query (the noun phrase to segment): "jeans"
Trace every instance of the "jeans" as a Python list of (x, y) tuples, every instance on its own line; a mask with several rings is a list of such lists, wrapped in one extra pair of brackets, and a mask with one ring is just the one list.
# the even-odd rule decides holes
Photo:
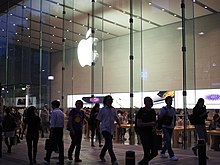
[(173, 132), (173, 128), (170, 128), (162, 127), (162, 131), (164, 135), (165, 141), (165, 143), (162, 149), (161, 154), (165, 154), (166, 150), (168, 150), (169, 156), (170, 158), (174, 156), (174, 153), (171, 146), (171, 140)]
[(39, 134), (38, 133), (36, 134), (28, 134), (26, 135), (26, 139), (28, 150), (28, 155), (30, 164), (32, 164), (34, 160), (34, 162), (36, 162), (37, 148), (39, 138)]
[(105, 143), (101, 151), (100, 156), (100, 157), (105, 158), (103, 157), (105, 156), (107, 149), (111, 158), (111, 162), (113, 162), (117, 160), (113, 150), (113, 146), (112, 141), (113, 135), (111, 135), (111, 133), (107, 131), (103, 131), (102, 134), (105, 140)]

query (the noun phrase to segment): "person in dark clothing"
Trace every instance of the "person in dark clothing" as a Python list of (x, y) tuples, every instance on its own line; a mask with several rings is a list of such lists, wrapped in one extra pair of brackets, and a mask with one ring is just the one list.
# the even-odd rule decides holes
[(28, 150), (28, 154), (30, 165), (36, 164), (37, 163), (36, 160), (39, 136), (39, 131), (41, 128), (41, 122), (39, 116), (36, 115), (36, 108), (34, 106), (30, 106), (27, 110), (26, 118), (25, 118), (24, 122), (24, 126), (23, 131), (21, 137), (22, 140), (23, 136), (23, 135), (27, 127), (26, 138), (26, 139)]
[[(56, 163), (59, 165), (64, 165), (64, 146), (63, 137), (64, 119), (64, 113), (59, 109), (60, 103), (58, 100), (53, 100), (51, 104), (53, 109), (51, 114), (50, 127), (50, 134), (49, 139), (54, 142), (54, 146), (58, 146), (59, 154), (59, 162)], [(52, 146), (51, 149), (47, 150), (46, 155), (47, 156), (43, 159), (48, 163), (50, 162), (51, 155), (53, 151)]]
[(81, 145), (82, 137), (83, 122), (85, 117), (84, 111), (81, 110), (83, 106), (83, 102), (81, 100), (77, 100), (75, 104), (76, 108), (74, 108), (70, 111), (69, 115), (68, 124), (68, 130), (70, 131), (70, 135), (72, 142), (71, 140), (71, 144), (68, 150), (68, 158), (69, 160), (73, 160), (72, 155), (75, 148), (76, 148), (75, 153), (75, 162), (82, 162), (82, 161), (79, 156), (80, 156)]
[[(193, 109), (193, 113), (195, 125), (195, 129), (198, 135), (198, 139), (204, 139), (206, 143), (208, 140), (205, 124), (205, 122), (206, 118), (207, 120), (208, 114), (210, 112), (206, 111), (206, 106), (204, 104), (204, 100), (203, 98), (199, 98), (197, 102), (197, 103)], [(198, 145), (196, 145), (192, 148), (193, 153), (197, 156), (197, 153)], [(206, 158), (208, 159), (207, 155)]]
[(142, 146), (144, 151), (144, 156), (142, 160), (137, 164), (142, 165), (148, 165), (150, 160), (151, 160), (158, 155), (158, 151), (156, 148), (156, 143), (155, 139), (156, 131), (156, 113), (154, 109), (152, 109), (153, 104), (153, 100), (149, 97), (145, 97), (144, 100), (145, 107), (141, 108), (137, 113), (136, 115), (137, 121), (137, 130), (140, 137)]
[(15, 135), (16, 123), (14, 116), (11, 113), (11, 109), (8, 107), (6, 107), (5, 110), (6, 115), (4, 116), (2, 124), (4, 134), (5, 138), (5, 143), (8, 149), (7, 152), (10, 153), (11, 153), (11, 147), (12, 149), (13, 142)]
[(95, 147), (94, 142), (94, 140), (95, 132), (97, 136), (99, 141), (99, 147), (102, 147), (101, 142), (101, 136), (99, 128), (97, 126), (97, 119), (96, 119), (99, 112), (100, 106), (99, 102), (98, 104), (97, 102), (94, 107), (92, 109), (90, 115), (89, 123), (91, 131), (91, 146), (94, 147)]

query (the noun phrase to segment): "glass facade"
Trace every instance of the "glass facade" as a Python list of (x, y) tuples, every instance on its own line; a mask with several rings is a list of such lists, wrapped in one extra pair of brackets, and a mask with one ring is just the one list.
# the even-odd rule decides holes
[[(146, 0), (69, 0), (24, 0), (22, 1), (1, 1), (0, 20), (0, 82), (2, 86), (1, 92), (6, 105), (13, 106), (34, 105), (41, 107), (55, 99), (61, 100), (63, 109), (74, 106), (74, 100), (86, 96), (91, 97), (102, 96), (108, 94), (114, 96), (115, 107), (127, 108), (143, 107), (143, 97), (156, 95), (163, 99), (166, 94), (175, 95), (175, 105), (179, 108), (189, 107), (195, 104), (197, 98), (203, 96), (204, 90), (214, 102), (210, 102), (210, 108), (215, 108), (220, 98), (220, 54), (220, 0), (184, 0)], [(182, 94), (184, 90), (188, 91), (185, 103)], [(21, 104), (24, 98), (29, 101)], [(52, 75), (52, 79), (47, 78)]]

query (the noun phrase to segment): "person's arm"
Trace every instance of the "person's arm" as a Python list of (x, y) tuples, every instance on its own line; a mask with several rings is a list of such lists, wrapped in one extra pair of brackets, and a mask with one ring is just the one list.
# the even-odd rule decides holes
[(148, 122), (146, 123), (142, 122), (142, 119), (137, 118), (137, 126), (140, 127), (145, 127), (152, 126), (156, 126), (156, 122), (154, 121)]
[(26, 129), (26, 121), (24, 121), (24, 123), (21, 135), (20, 134), (20, 139), (23, 139), (23, 136)]

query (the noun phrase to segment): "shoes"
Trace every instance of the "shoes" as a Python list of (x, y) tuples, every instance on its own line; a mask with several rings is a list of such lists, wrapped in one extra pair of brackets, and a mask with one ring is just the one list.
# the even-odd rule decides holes
[(194, 146), (192, 149), (192, 150), (195, 156), (197, 156), (197, 150)]
[(104, 145), (100, 144), (99, 143), (99, 147), (102, 147)]
[(82, 160), (80, 159), (75, 159), (75, 162), (82, 162)]
[(174, 156), (169, 159), (172, 161), (177, 161), (179, 159), (175, 156)]
[(113, 165), (118, 165), (118, 162), (117, 161), (113, 161), (112, 164)]
[(99, 157), (102, 162), (106, 162), (105, 158), (100, 156)]
[(160, 158), (167, 158), (169, 157), (165, 154), (161, 153), (160, 156)]
[(72, 156), (68, 156), (69, 161), (70, 160), (73, 160)]

